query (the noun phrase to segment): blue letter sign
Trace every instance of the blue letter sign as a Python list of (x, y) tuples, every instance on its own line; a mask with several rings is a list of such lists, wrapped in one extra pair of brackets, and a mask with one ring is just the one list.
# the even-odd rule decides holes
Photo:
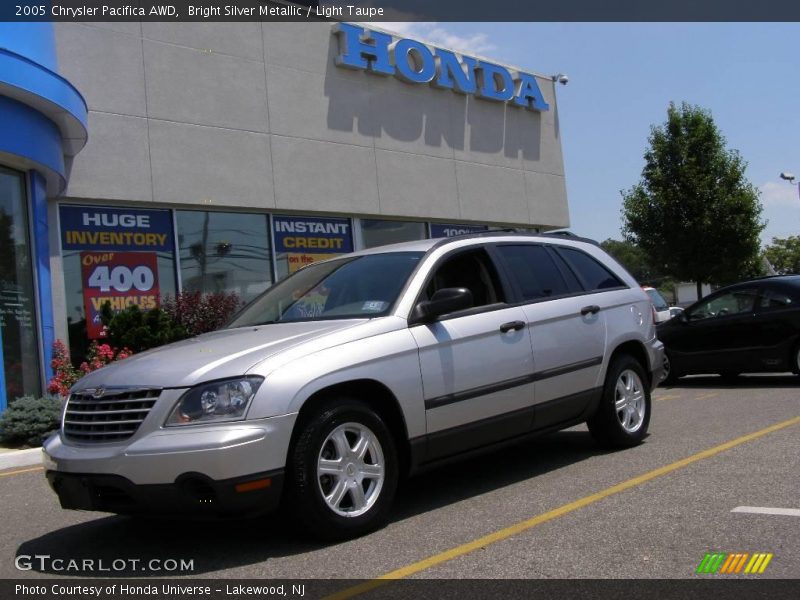
[(388, 34), (364, 29), (360, 26), (348, 23), (338, 23), (332, 29), (339, 39), (339, 54), (335, 60), (337, 66), (384, 75), (391, 75), (408, 83), (426, 84), (499, 102), (507, 102), (511, 105), (535, 111), (547, 111), (550, 107), (545, 101), (534, 75), (521, 72), (512, 72), (500, 65), (479, 60), (466, 56), (458, 56), (450, 51), (431, 47), (415, 40), (400, 38), (393, 44), (393, 37)]

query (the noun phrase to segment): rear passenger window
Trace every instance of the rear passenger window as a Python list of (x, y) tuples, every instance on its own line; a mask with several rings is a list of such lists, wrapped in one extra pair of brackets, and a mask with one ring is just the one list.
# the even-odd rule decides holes
[(780, 291), (769, 289), (764, 289), (759, 301), (759, 308), (762, 310), (775, 310), (789, 308), (793, 306), (792, 298), (788, 295)]
[(504, 259), (519, 287), (524, 301), (528, 301), (553, 296), (559, 296), (571, 293), (576, 290), (570, 288), (561, 272), (556, 265), (550, 254), (544, 247), (539, 245), (526, 244), (524, 245), (499, 245), (497, 249)]
[(625, 284), (603, 265), (595, 259), (582, 251), (573, 248), (559, 247), (558, 250), (582, 280), (588, 291), (600, 290), (621, 287), (625, 287)]

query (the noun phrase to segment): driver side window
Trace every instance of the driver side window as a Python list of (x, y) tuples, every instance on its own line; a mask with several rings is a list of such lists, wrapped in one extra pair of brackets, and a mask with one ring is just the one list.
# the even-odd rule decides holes
[(705, 300), (688, 312), (688, 320), (694, 321), (753, 312), (757, 293), (756, 288), (747, 288), (733, 291), (709, 298)]
[(447, 259), (437, 267), (431, 279), (425, 289), (424, 297), (429, 300), (436, 291), (446, 288), (468, 288), (473, 296), (474, 306), (478, 307), (506, 301), (495, 269), (485, 250), (479, 249), (459, 253)]

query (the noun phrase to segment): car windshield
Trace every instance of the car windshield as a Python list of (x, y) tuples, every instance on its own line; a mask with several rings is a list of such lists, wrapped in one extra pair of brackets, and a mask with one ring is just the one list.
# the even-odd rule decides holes
[(657, 311), (662, 311), (669, 309), (668, 304), (661, 294), (655, 289), (652, 288), (645, 290), (652, 302)]
[(396, 252), (347, 257), (307, 266), (270, 288), (244, 308), (227, 327), (233, 328), (283, 322), (309, 321), (329, 319), (370, 318), (387, 314), (396, 300), (406, 281), (423, 256), (422, 252)]

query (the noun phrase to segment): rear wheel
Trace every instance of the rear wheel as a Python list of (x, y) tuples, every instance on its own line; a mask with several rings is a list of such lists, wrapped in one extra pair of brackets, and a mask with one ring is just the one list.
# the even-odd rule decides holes
[(348, 398), (327, 403), (316, 411), (304, 424), (290, 453), (288, 489), (292, 509), (302, 524), (313, 536), (328, 540), (343, 539), (358, 536), (378, 528), (386, 521), (396, 489), (398, 477), (398, 463), (394, 440), (388, 428), (379, 415), (362, 402)]
[(640, 443), (646, 434), (649, 424), (651, 408), (651, 401), (649, 387), (644, 369), (638, 361), (629, 355), (620, 355), (615, 358), (609, 366), (604, 386), (602, 399), (597, 411), (587, 422), (591, 434), (602, 445), (615, 448), (631, 447)]
[(793, 354), (793, 358), (792, 362), (790, 366), (795, 374), (800, 374), (800, 343), (798, 343), (794, 350)]
[(671, 361), (668, 353), (665, 350), (663, 360), (663, 372), (661, 381), (659, 385), (672, 385), (676, 383), (679, 377), (678, 373), (673, 370)]

